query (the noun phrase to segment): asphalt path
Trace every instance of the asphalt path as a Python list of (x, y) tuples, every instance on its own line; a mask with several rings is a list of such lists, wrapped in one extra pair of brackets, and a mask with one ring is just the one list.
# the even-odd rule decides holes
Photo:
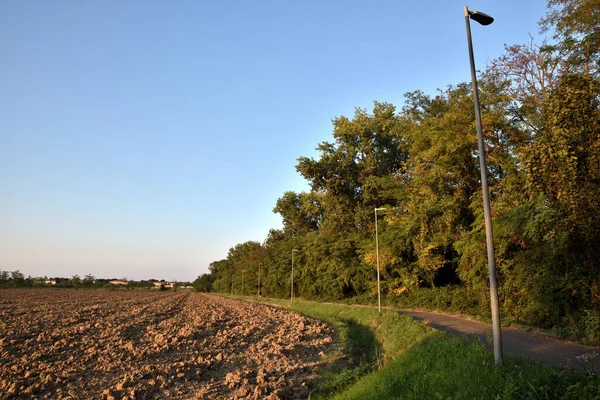
[[(503, 353), (529, 358), (546, 365), (566, 367), (589, 370), (591, 369), (600, 375), (600, 347), (591, 347), (559, 340), (533, 330), (528, 331), (521, 328), (502, 327)], [(407, 309), (395, 309), (384, 307), (410, 316), (414, 319), (422, 322), (435, 329), (471, 339), (477, 339), (489, 349), (493, 349), (492, 334), (492, 325), (481, 322), (444, 313)], [(354, 307), (376, 308), (376, 306), (364, 305), (346, 305)], [(342, 304), (325, 302), (322, 304), (342, 305)], [(281, 305), (273, 304), (278, 307)]]
[[(581, 369), (593, 368), (596, 372), (600, 374), (600, 348), (587, 346), (556, 340), (550, 337), (532, 331), (528, 332), (524, 330), (508, 327), (502, 327), (502, 341), (504, 353), (530, 358), (547, 365), (562, 366), (570, 366)], [(433, 328), (468, 338), (478, 339), (489, 348), (492, 349), (492, 325), (459, 317), (440, 313), (411, 310), (398, 310), (401, 314), (405, 314), (425, 323)]]

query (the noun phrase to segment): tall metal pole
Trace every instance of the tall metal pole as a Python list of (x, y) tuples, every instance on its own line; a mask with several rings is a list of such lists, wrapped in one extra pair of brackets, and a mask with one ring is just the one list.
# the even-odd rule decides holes
[(473, 94), (478, 140), (478, 146), (480, 158), (480, 165), (486, 235), (486, 239), (490, 286), (490, 292), (493, 332), (493, 339), (495, 362), (497, 366), (503, 363), (503, 357), (499, 305), (496, 272), (496, 267), (490, 204), (484, 143), (483, 139), (478, 90), (470, 26), (470, 14), (468, 9), (465, 5), (464, 10), (468, 42), (472, 81)]
[(380, 280), (380, 271), (379, 260), (378, 239), (378, 233), (377, 208), (375, 208), (375, 219), (376, 241), (376, 246), (377, 278), (378, 300), (378, 310), (380, 314), (381, 312), (381, 301)]

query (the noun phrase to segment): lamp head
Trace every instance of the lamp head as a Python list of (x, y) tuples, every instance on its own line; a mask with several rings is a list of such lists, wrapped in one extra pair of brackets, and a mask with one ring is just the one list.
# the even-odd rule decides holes
[(494, 22), (494, 18), (484, 13), (477, 11), (468, 11), (469, 17), (473, 20), (479, 23), (484, 26), (492, 24)]

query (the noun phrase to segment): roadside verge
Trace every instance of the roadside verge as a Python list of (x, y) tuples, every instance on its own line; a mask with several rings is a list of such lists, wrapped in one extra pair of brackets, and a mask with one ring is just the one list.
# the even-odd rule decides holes
[[(238, 299), (266, 303), (286, 308), (314, 318), (334, 323), (339, 338), (351, 348), (360, 349), (354, 345), (358, 343), (368, 349), (378, 349), (374, 352), (365, 352), (366, 357), (360, 358), (360, 351), (349, 359), (359, 360), (359, 366), (351, 363), (343, 370), (331, 371), (318, 382), (319, 389), (311, 395), (311, 399), (320, 398), (349, 399), (432, 398), (475, 399), (553, 398), (594, 399), (600, 398), (600, 377), (592, 370), (579, 370), (543, 365), (530, 359), (507, 354), (503, 366), (495, 367), (493, 356), (479, 338), (471, 339), (432, 329), (408, 315), (403, 315), (395, 310), (385, 309), (380, 315), (375, 308), (310, 302), (297, 299), (291, 308), (289, 300), (245, 297), (233, 296)], [(375, 341), (370, 347), (365, 341)], [(353, 330), (352, 326), (361, 328)]]

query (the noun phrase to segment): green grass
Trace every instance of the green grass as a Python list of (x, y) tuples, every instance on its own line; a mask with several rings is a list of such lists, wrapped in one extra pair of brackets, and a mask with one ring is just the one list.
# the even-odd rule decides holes
[[(316, 303), (298, 300), (291, 309), (304, 315), (322, 320), (334, 325), (347, 362), (340, 364), (340, 357), (317, 383), (318, 388), (310, 398), (359, 399), (600, 399), (600, 377), (590, 372), (579, 372), (562, 368), (549, 367), (521, 357), (505, 356), (505, 363), (500, 367), (495, 367), (493, 356), (482, 344), (434, 330), (407, 317), (385, 309), (380, 316), (377, 309)], [(261, 299), (260, 302), (271, 303), (290, 308), (290, 300), (272, 299)]]
[(517, 357), (505, 356), (505, 361), (502, 367), (496, 367), (491, 354), (483, 345), (437, 331), (416, 344), (383, 368), (366, 376), (351, 387), (335, 396), (334, 399), (577, 399), (600, 399), (600, 379), (591, 373), (580, 373), (558, 368), (543, 366), (533, 361)]

